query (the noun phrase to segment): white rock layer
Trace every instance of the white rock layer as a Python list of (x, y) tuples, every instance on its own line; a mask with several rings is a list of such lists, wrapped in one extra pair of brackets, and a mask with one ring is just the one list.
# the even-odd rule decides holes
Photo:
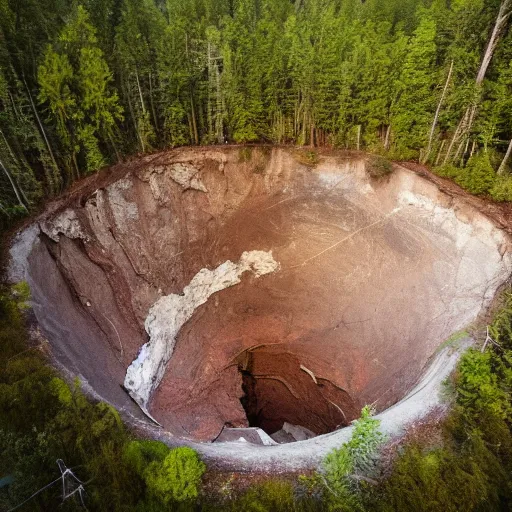
[(88, 238), (83, 231), (75, 211), (71, 209), (66, 209), (54, 218), (41, 223), (40, 225), (41, 231), (54, 241), (58, 242), (61, 234), (71, 239), (80, 239), (87, 240)]
[(158, 386), (164, 374), (166, 366), (173, 353), (177, 336), (181, 328), (192, 316), (196, 308), (205, 303), (211, 295), (224, 289), (240, 283), (242, 274), (247, 271), (252, 271), (256, 278), (271, 273), (278, 269), (278, 263), (273, 259), (272, 252), (258, 251), (243, 252), (238, 264), (228, 260), (213, 270), (201, 269), (184, 289), (182, 295), (173, 294), (162, 297), (151, 307), (145, 322), (145, 328), (150, 338), (149, 342), (143, 345), (137, 357), (127, 369), (124, 385), (134, 400), (146, 411), (152, 393)]

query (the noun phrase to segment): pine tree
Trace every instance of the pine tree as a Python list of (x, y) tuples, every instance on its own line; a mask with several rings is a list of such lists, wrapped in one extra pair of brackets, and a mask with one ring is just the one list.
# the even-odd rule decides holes
[(406, 48), (406, 55), (399, 79), (395, 84), (397, 99), (392, 108), (391, 122), (393, 138), (393, 143), (398, 154), (405, 159), (418, 155), (419, 150), (426, 145), (431, 118), (434, 114), (435, 100), (433, 93), (437, 78), (435, 65), (436, 61), (436, 24), (427, 13), (420, 13), (421, 20)]
[(60, 33), (55, 46), (48, 46), (38, 72), (40, 91), (39, 100), (48, 105), (51, 115), (55, 122), (59, 136), (68, 156), (68, 169), (76, 175), (80, 175), (78, 156), (82, 156), (87, 171), (96, 170), (107, 162), (100, 149), (100, 142), (108, 141), (115, 153), (119, 154), (114, 139), (117, 121), (122, 120), (122, 113), (117, 94), (111, 87), (112, 77), (102, 51), (98, 46), (94, 27), (90, 24), (89, 15), (83, 6), (78, 6), (69, 22)]

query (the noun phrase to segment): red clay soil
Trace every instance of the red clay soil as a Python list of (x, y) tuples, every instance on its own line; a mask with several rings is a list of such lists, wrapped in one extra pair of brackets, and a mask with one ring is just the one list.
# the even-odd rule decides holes
[[(80, 343), (71, 344), (74, 371), (83, 375), (93, 387), (121, 386), (123, 374), (147, 338), (143, 325), (150, 307), (160, 296), (180, 292), (201, 268), (214, 268), (227, 260), (238, 261), (243, 251), (270, 250), (281, 266), (278, 272), (258, 278), (244, 274), (241, 283), (212, 296), (182, 328), (165, 375), (150, 404), (150, 411), (170, 432), (200, 440), (213, 440), (224, 426), (260, 425), (270, 433), (280, 429), (284, 420), (322, 434), (352, 421), (364, 403), (375, 403), (379, 410), (397, 401), (413, 385), (439, 342), (452, 333), (452, 318), (468, 298), (452, 297), (457, 283), (450, 281), (458, 254), (454, 245), (429, 232), (429, 218), (410, 219), (394, 211), (401, 178), (410, 174), (403, 170), (380, 182), (365, 183), (364, 156), (337, 152), (320, 152), (321, 162), (317, 169), (306, 164), (291, 150), (252, 147), (248, 155), (239, 148), (187, 148), (153, 155), (108, 169), (74, 186), (66, 195), (50, 205), (41, 220), (72, 208), (88, 239), (61, 237), (58, 243), (45, 236), (32, 260), (32, 286), (49, 330), (61, 326), (56, 345), (69, 352), (70, 332), (79, 335)], [(438, 198), (448, 206), (453, 196), (460, 197), (501, 225), (510, 226), (511, 209), (469, 196), (455, 186), (430, 174), (425, 168), (406, 165), (447, 191)], [(155, 166), (172, 166), (176, 161), (194, 165), (208, 193), (181, 187), (165, 173), (154, 172)], [(67, 305), (57, 303), (60, 286), (46, 292), (45, 274), (57, 272), (69, 288)], [(72, 308), (80, 309), (80, 317), (67, 324), (65, 318)], [(63, 310), (43, 313), (44, 303)], [(430, 190), (431, 184), (418, 179), (417, 187)], [(476, 215), (472, 208), (459, 208), (467, 216)], [(109, 397), (117, 404), (118, 392)], [(370, 186), (371, 194), (360, 190)]]

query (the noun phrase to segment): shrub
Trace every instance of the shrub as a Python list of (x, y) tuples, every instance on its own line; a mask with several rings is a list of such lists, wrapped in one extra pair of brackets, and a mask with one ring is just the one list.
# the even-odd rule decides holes
[(512, 176), (498, 176), (493, 186), (490, 191), (491, 197), (496, 201), (503, 202), (508, 201), (512, 201)]
[(327, 489), (331, 507), (335, 510), (345, 511), (362, 510), (363, 508), (360, 498), (357, 492), (364, 481), (360, 476), (367, 477), (373, 475), (375, 470), (380, 447), (384, 440), (384, 436), (379, 431), (380, 421), (372, 418), (372, 412), (369, 406), (365, 406), (362, 410), (360, 419), (355, 422), (351, 439), (340, 448), (329, 453), (323, 463), (324, 474), (320, 477)]
[(293, 487), (289, 482), (275, 480), (254, 486), (241, 497), (237, 502), (232, 504), (232, 510), (248, 512), (287, 512), (295, 510), (295, 503)]
[(163, 442), (148, 440), (133, 440), (126, 444), (123, 449), (123, 459), (136, 473), (142, 477), (147, 466), (154, 461), (162, 462), (171, 450)]
[(238, 161), (241, 163), (247, 162), (251, 161), (252, 157), (252, 148), (250, 147), (243, 147), (239, 149), (238, 156)]
[(196, 499), (199, 494), (199, 486), (206, 467), (194, 450), (188, 447), (182, 447), (171, 450), (162, 462), (155, 461), (150, 463), (144, 472), (144, 476), (149, 493), (153, 495), (166, 504), (171, 501), (180, 502), (192, 500)]
[[(459, 456), (450, 450), (439, 448), (426, 451), (417, 446), (410, 446), (396, 463), (392, 476), (383, 486), (383, 492), (375, 504), (375, 509), (380, 510), (401, 512), (418, 511), (435, 511), (452, 512), (476, 510), (489, 499), (486, 472), (486, 465), (476, 463), (474, 456), (468, 455)], [(486, 510), (497, 510), (491, 506)]]
[(308, 150), (296, 150), (294, 153), (295, 159), (300, 163), (306, 166), (311, 167), (315, 167), (319, 162), (319, 157), (316, 151)]
[(496, 174), (491, 164), (488, 154), (484, 151), (470, 158), (465, 169), (458, 174), (455, 178), (458, 184), (472, 194), (484, 194), (489, 192), (493, 186), (496, 178)]
[(381, 156), (375, 156), (366, 161), (365, 169), (367, 174), (371, 177), (376, 179), (381, 178), (390, 174), (393, 172), (393, 166), (391, 162), (385, 158)]
[(477, 413), (486, 412), (504, 419), (512, 415), (512, 406), (509, 402), (509, 397), (504, 389), (500, 385), (494, 366), (495, 365), (493, 353), (489, 351), (484, 353), (471, 349), (463, 356), (459, 366), (457, 384), (457, 401), (471, 417)]
[(464, 172), (464, 170), (455, 166), (452, 164), (445, 164), (435, 168), (434, 171), (439, 176), (452, 179), (456, 179), (460, 174)]
[[(23, 309), (28, 290), (23, 284), (13, 291), (5, 289), (0, 291), (0, 475), (14, 475), (15, 479), (11, 485), (0, 489), (0, 510), (8, 510), (22, 502), (59, 475), (56, 459), (61, 458), (86, 484), (86, 500), (88, 509), (98, 511), (138, 511), (186, 510), (186, 504), (177, 504), (175, 500), (189, 499), (198, 494), (198, 484), (205, 467), (192, 449), (171, 450), (162, 443), (154, 441), (134, 441), (124, 426), (117, 411), (106, 403), (89, 401), (82, 392), (78, 381), (71, 387), (57, 376), (35, 347), (27, 347), (28, 337), (24, 322)], [(61, 501), (60, 486), (56, 484), (29, 502), (30, 510), (57, 510)], [(70, 499), (62, 506), (62, 510), (75, 510), (78, 505)]]

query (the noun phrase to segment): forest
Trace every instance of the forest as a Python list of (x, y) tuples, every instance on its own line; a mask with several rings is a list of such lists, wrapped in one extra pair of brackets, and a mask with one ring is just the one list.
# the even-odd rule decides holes
[[(438, 174), (451, 178), (472, 193), (490, 196), (499, 202), (512, 200), (512, 0), (81, 0), (0, 0), (0, 230), (11, 226), (86, 175), (135, 155), (186, 145), (266, 143), (365, 151), (382, 156), (381, 165), (387, 168), (390, 160), (412, 160), (431, 166)], [(67, 384), (49, 364), (46, 345), (32, 340), (29, 286), (22, 282), (14, 287), (0, 286), (0, 509), (5, 510), (85, 510), (126, 511), (184, 510), (277, 512), (300, 511), (480, 511), (509, 510), (512, 502), (512, 293), (503, 294), (487, 331), (496, 342), (486, 348), (469, 350), (445, 388), (446, 397), (454, 407), (436, 427), (396, 448), (383, 470), (379, 461), (382, 442), (377, 421), (364, 408), (353, 439), (329, 455), (319, 472), (300, 476), (293, 483), (278, 475), (236, 494), (231, 475), (217, 475), (189, 448), (170, 449), (162, 443), (137, 438), (112, 406), (87, 399), (78, 382)], [(63, 502), (56, 459), (63, 459), (83, 481), (86, 493), (83, 503), (75, 496)], [(355, 481), (349, 476), (359, 472), (369, 477)], [(215, 498), (208, 494), (214, 476)]]
[(511, 0), (163, 0), (1, 0), (0, 5), (0, 207), (3, 225), (32, 209), (45, 198), (57, 195), (79, 177), (132, 155), (180, 145), (260, 142), (278, 144), (321, 145), (380, 153), (393, 159), (416, 160), (439, 168), (441, 174), (454, 178), (473, 193), (489, 193), (497, 200), (512, 200), (512, 183), (508, 176), (512, 139), (512, 33), (508, 30), (512, 9)]

